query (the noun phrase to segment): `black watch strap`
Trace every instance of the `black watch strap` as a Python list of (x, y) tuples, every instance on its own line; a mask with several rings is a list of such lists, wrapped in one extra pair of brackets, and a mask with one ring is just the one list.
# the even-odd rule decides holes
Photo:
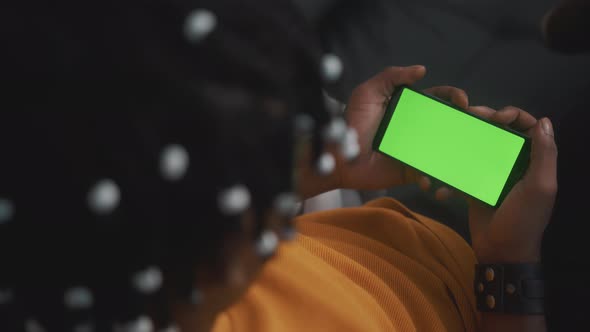
[(544, 314), (544, 281), (541, 264), (537, 263), (525, 264), (480, 264), (476, 265), (476, 269), (474, 285), (478, 310), (484, 312), (494, 312), (512, 314)]

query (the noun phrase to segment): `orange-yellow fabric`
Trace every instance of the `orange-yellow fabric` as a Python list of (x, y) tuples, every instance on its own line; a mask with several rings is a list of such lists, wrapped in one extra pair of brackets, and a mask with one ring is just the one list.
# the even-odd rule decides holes
[(356, 332), (407, 331), (473, 331), (477, 329), (479, 317), (476, 311), (472, 283), (474, 272), (475, 257), (469, 245), (451, 229), (426, 217), (413, 213), (396, 201), (385, 198), (371, 202), (363, 207), (341, 209), (304, 215), (296, 221), (300, 233), (295, 241), (281, 246), (275, 258), (268, 263), (255, 283), (241, 300), (217, 318), (214, 332), (270, 331), (285, 332), (320, 331), (331, 332), (352, 331)]

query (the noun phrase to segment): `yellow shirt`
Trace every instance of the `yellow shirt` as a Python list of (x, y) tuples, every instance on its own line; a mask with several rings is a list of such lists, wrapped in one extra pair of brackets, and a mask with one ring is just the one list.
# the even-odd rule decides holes
[(271, 331), (286, 332), (317, 331), (335, 332), (350, 331), (366, 332), (397, 331), (476, 331), (479, 323), (473, 288), (475, 257), (469, 245), (451, 229), (435, 221), (410, 211), (395, 200), (383, 198), (361, 207), (341, 209), (304, 215), (296, 221), (300, 235), (292, 242), (281, 246), (275, 258), (268, 263), (255, 283), (241, 300), (217, 318), (214, 332)]

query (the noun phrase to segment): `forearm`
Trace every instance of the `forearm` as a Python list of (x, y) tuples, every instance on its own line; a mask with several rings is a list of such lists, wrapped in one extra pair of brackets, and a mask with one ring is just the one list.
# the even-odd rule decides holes
[(330, 151), (334, 157), (335, 164), (332, 171), (322, 174), (317, 167), (317, 160), (315, 163), (312, 156), (312, 150), (310, 141), (305, 141), (300, 144), (296, 150), (297, 162), (295, 170), (294, 178), (297, 194), (304, 200), (341, 187), (341, 173), (344, 162), (334, 152), (336, 151)]
[(298, 187), (297, 191), (300, 197), (304, 200), (335, 189), (338, 189), (338, 181), (336, 177), (329, 176), (325, 177), (321, 177), (316, 175), (310, 175), (302, 177), (298, 183)]
[(495, 313), (482, 313), (481, 332), (524, 332), (532, 331), (539, 332), (547, 331), (546, 327), (545, 316), (543, 315), (514, 315)]

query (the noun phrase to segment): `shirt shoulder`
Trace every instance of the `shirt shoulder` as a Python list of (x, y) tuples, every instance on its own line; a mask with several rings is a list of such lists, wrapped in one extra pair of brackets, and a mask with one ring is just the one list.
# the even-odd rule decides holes
[(258, 279), (243, 299), (221, 316), (227, 329), (219, 329), (214, 332), (235, 331), (410, 331), (420, 330), (437, 331), (475, 330), (478, 318), (472, 288), (475, 258), (469, 245), (451, 229), (430, 219), (412, 212), (393, 199), (379, 199), (361, 207), (319, 212), (299, 217), (296, 222), (299, 234), (293, 242), (282, 246), (275, 257), (266, 265)]

